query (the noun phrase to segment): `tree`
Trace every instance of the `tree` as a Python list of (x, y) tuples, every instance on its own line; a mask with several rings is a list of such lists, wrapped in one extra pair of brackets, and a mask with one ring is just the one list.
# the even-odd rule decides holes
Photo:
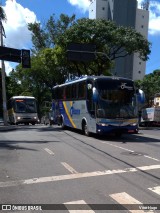
[(160, 93), (160, 86), (159, 88), (160, 82), (160, 70), (154, 70), (153, 72), (147, 75), (146, 74), (143, 80), (141, 80), (135, 81), (137, 87), (143, 90), (145, 94), (146, 100), (146, 107), (148, 107), (152, 106), (152, 104), (154, 97), (156, 93)]
[[(29, 28), (32, 32), (32, 41), (34, 45), (35, 50), (38, 51), (42, 50), (46, 48), (57, 48), (61, 50), (61, 56), (57, 56), (62, 59), (59, 62), (59, 67), (64, 67), (64, 71), (68, 70), (68, 73), (79, 76), (87, 74), (88, 75), (100, 75), (102, 74), (107, 75), (111, 75), (110, 71), (114, 64), (114, 60), (117, 58), (124, 57), (131, 54), (135, 53), (139, 53), (139, 57), (143, 60), (148, 60), (148, 56), (150, 53), (150, 44), (141, 34), (137, 32), (133, 29), (120, 26), (118, 26), (113, 22), (100, 19), (96, 20), (83, 18), (76, 20), (74, 15), (70, 17), (66, 15), (61, 14), (59, 19), (57, 20), (53, 14), (44, 26), (39, 23), (29, 24)], [(96, 60), (87, 62), (69, 62), (67, 59), (67, 47), (69, 43), (88, 43), (95, 44), (97, 48)]]
[[(133, 53), (139, 53), (139, 57), (144, 61), (148, 60), (148, 56), (150, 53), (150, 44), (141, 34), (137, 32), (133, 29), (120, 26), (119, 27), (113, 22), (100, 19), (95, 20), (83, 18), (84, 19), (79, 19), (73, 23), (71, 27), (67, 29), (56, 39), (56, 44), (62, 47), (64, 52), (63, 53), (66, 57), (67, 45), (70, 43), (88, 43), (95, 44), (97, 48), (97, 52), (105, 54), (96, 54), (97, 58), (93, 62), (87, 63), (72, 63), (72, 67), (74, 64), (74, 69), (79, 75), (86, 74), (99, 74), (97, 75), (103, 74), (110, 69), (113, 64), (112, 62), (117, 58), (124, 57)], [(109, 57), (105, 57), (106, 54)]]
[[(53, 88), (57, 83), (59, 84), (64, 83), (64, 82), (67, 77), (65, 77), (65, 70), (63, 70), (63, 67), (60, 67), (58, 61), (58, 57), (61, 52), (58, 48), (46, 48), (38, 52), (36, 56), (32, 56), (31, 61), (32, 65), (30, 69), (25, 69), (20, 65), (17, 66), (15, 71), (10, 72), (10, 83), (8, 89), (9, 93), (10, 92), (14, 90), (15, 95), (31, 95), (33, 96), (37, 99), (39, 108), (38, 111), (41, 118), (42, 110), (42, 105), (44, 101), (50, 101), (51, 103), (52, 97), (52, 92)], [(15, 90), (11, 87), (14, 85), (16, 87)]]
[(35, 48), (31, 51), (36, 52), (37, 52), (45, 48), (52, 48), (54, 47), (56, 42), (56, 38), (60, 36), (61, 34), (65, 32), (65, 30), (71, 26), (74, 22), (75, 18), (75, 15), (70, 16), (72, 17), (67, 16), (69, 15), (61, 14), (59, 19), (58, 20), (56, 19), (54, 14), (53, 14), (46, 23), (42, 24), (36, 22), (34, 23), (30, 23), (28, 24), (28, 28), (32, 33), (32, 38), (33, 48)]

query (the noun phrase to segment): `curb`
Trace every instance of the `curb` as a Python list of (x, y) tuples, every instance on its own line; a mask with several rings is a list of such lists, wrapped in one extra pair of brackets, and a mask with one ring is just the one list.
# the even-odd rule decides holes
[(0, 132), (10, 131), (18, 129), (16, 128), (18, 127), (11, 126), (0, 126)]
[(156, 129), (160, 130), (160, 127), (139, 127), (139, 130), (152, 130)]

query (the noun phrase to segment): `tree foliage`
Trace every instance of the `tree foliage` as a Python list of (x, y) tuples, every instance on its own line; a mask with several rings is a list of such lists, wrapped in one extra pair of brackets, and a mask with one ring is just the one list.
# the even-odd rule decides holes
[(139, 80), (135, 81), (137, 87), (143, 90), (145, 94), (146, 100), (146, 106), (149, 107), (152, 105), (152, 101), (156, 93), (160, 93), (160, 70), (154, 70), (153, 73), (151, 73), (145, 76), (143, 80)]
[(85, 63), (74, 63), (74, 70), (77, 70), (78, 75), (87, 74), (92, 74), (96, 75), (105, 74), (105, 72), (109, 70), (113, 64), (112, 62), (117, 58), (124, 57), (131, 54), (135, 53), (139, 53), (139, 57), (143, 60), (148, 60), (148, 56), (150, 53), (150, 44), (141, 34), (137, 32), (133, 29), (120, 26), (119, 27), (113, 22), (100, 19), (94, 20), (96, 19), (90, 19), (82, 18), (84, 19), (79, 19), (74, 22), (73, 25), (57, 38), (57, 45), (60, 45), (63, 49), (65, 55), (66, 55), (67, 47), (69, 43), (81, 43), (85, 44), (86, 43), (95, 44), (98, 53), (96, 54), (97, 58), (93, 62), (84, 64)]
[[(120, 26), (118, 26), (113, 22), (100, 19), (88, 19), (84, 18), (76, 20), (74, 15), (70, 17), (61, 13), (60, 19), (56, 20), (54, 15), (52, 15), (43, 28), (39, 23), (29, 24), (29, 29), (32, 33), (32, 41), (34, 45), (35, 50), (39, 51), (45, 48), (54, 48), (60, 45), (61, 49), (61, 55), (60, 66), (65, 66), (65, 70), (67, 70), (71, 74), (80, 76), (85, 74), (90, 75), (99, 75), (101, 74), (108, 75), (110, 70), (114, 65), (114, 60), (117, 58), (124, 57), (133, 53), (139, 53), (139, 57), (143, 60), (148, 60), (148, 56), (150, 53), (150, 44), (141, 34), (137, 32), (133, 29)], [(67, 60), (67, 47), (69, 43), (90, 43), (96, 45), (97, 50), (96, 59), (90, 62), (71, 62)]]

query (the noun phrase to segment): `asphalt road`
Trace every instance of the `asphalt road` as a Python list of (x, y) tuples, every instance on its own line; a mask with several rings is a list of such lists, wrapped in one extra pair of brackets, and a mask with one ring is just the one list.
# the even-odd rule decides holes
[[(0, 204), (12, 204), (12, 206), (3, 206), (3, 208), (11, 208), (16, 212), (49, 212), (41, 209), (50, 209), (50, 212), (92, 213), (97, 212), (118, 212), (121, 207), (121, 212), (149, 212), (152, 208), (153, 212), (160, 212), (155, 209), (160, 207), (160, 129), (156, 128), (152, 130), (141, 130), (139, 134), (133, 135), (125, 135), (121, 138), (109, 137), (87, 137), (76, 131), (67, 130), (63, 131), (57, 126), (51, 127), (40, 125), (35, 126), (18, 126), (17, 130), (12, 131), (0, 132)], [(33, 211), (32, 208), (37, 208), (37, 211)], [(1, 212), (12, 212), (8, 210)], [(20, 211), (27, 209), (29, 211)], [(27, 204), (32, 206), (28, 207)]]

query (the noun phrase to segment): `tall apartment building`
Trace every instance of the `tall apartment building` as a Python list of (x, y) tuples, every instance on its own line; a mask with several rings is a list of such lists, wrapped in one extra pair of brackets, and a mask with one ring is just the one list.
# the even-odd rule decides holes
[[(149, 2), (149, 0), (145, 0), (142, 4), (141, 9), (138, 9), (137, 4), (138, 6), (137, 0), (90, 0), (91, 2), (89, 9), (89, 18), (92, 19), (102, 19), (114, 21), (116, 24), (120, 26), (131, 27), (135, 29), (139, 32), (145, 37), (147, 38), (148, 34), (149, 10), (148, 12)], [(125, 77), (135, 80), (142, 80), (145, 74), (146, 64), (146, 62), (142, 61), (138, 56), (138, 54), (134, 54), (123, 58), (119, 58), (115, 60), (115, 66), (113, 71), (112, 69), (112, 73), (118, 76)]]

